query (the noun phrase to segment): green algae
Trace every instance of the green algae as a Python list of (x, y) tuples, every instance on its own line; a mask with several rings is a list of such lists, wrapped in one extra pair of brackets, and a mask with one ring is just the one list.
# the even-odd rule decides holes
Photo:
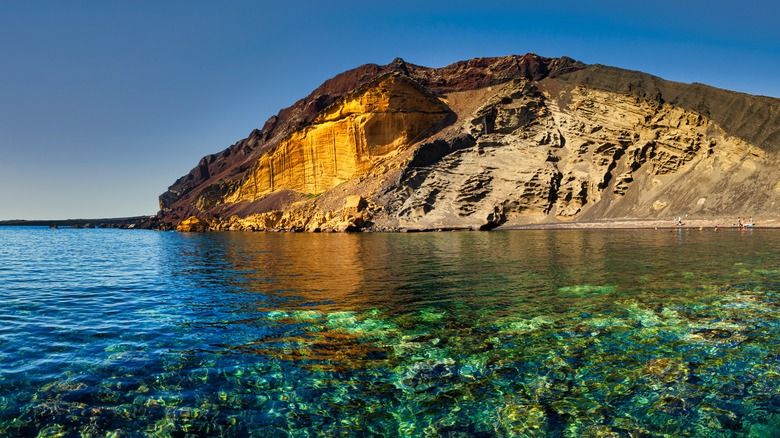
[(420, 309), (420, 313), (419, 317), (421, 321), (428, 323), (432, 323), (440, 321), (446, 316), (446, 312), (439, 310), (441, 309), (430, 308), (426, 308), (421, 310)]
[(617, 286), (607, 285), (575, 285), (573, 286), (565, 286), (558, 289), (559, 293), (565, 296), (579, 298), (599, 294), (609, 294), (617, 292)]

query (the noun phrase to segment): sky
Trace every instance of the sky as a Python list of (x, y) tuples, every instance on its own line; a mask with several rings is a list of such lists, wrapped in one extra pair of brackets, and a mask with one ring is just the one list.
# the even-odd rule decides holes
[(568, 56), (589, 64), (602, 64), (642, 71), (676, 82), (696, 82), (747, 93), (780, 98), (780, 8), (764, 1), (552, 1), (338, 1), (247, 1), (147, 0), (121, 1), (0, 0), (0, 220), (127, 217), (157, 213), (159, 195), (196, 165), (201, 157), (225, 149), (334, 75), (366, 63), (387, 64), (397, 56), (417, 65), (439, 67), (470, 58), (532, 53), (547, 57)]

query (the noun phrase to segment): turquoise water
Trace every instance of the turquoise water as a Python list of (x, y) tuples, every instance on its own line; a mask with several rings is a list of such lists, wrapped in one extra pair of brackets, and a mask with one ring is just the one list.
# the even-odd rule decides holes
[(0, 227), (0, 436), (373, 436), (778, 436), (780, 432), (780, 232), (768, 230), (535, 231), (341, 235), (331, 234), (239, 233), (182, 234), (141, 231)]

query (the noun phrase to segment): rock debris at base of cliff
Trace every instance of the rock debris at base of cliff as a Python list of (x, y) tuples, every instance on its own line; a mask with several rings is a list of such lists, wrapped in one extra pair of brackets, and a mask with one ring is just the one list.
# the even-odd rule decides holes
[(669, 82), (646, 74), (597, 65), (589, 66), (568, 58), (547, 58), (531, 55), (473, 59), (437, 69), (418, 66), (397, 59), (385, 66), (365, 65), (332, 78), (308, 96), (268, 120), (263, 127), (220, 153), (204, 157), (190, 173), (177, 180), (160, 198), (160, 213), (144, 225), (151, 228), (197, 231), (209, 230), (374, 231), (455, 229), (491, 229), (497, 227), (628, 218), (658, 219), (681, 215), (702, 216), (774, 216), (780, 199), (780, 100), (732, 92), (702, 85)]

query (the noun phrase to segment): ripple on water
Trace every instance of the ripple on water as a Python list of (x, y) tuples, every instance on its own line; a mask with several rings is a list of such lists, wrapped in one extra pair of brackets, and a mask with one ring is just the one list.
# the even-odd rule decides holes
[(401, 235), (314, 235), (229, 233), (198, 235), (110, 230), (0, 229), (0, 434), (13, 436), (108, 435), (122, 431), (130, 435), (340, 435), (631, 436), (774, 436), (780, 429), (780, 366), (777, 279), (780, 236), (758, 230), (748, 235), (697, 232), (607, 231), (452, 233)]

